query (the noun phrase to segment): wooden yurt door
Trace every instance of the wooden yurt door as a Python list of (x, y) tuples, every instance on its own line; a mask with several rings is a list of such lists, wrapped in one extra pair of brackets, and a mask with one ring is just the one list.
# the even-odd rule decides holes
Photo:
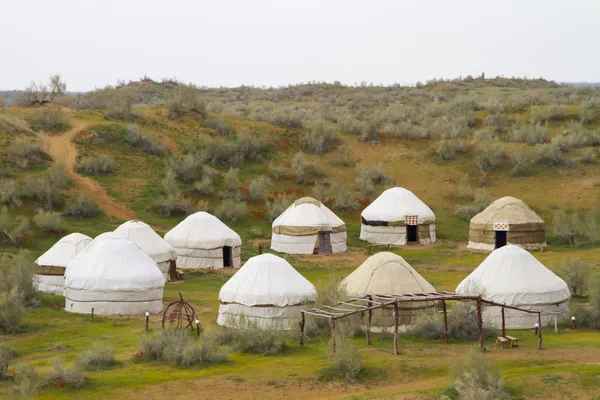
[(501, 248), (507, 244), (507, 231), (495, 231), (495, 249)]
[(318, 254), (331, 254), (332, 252), (330, 233), (331, 232), (319, 232), (319, 241)]

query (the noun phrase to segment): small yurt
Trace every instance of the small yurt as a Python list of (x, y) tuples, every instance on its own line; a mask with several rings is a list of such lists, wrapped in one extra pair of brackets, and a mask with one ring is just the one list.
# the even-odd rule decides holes
[(432, 210), (412, 192), (400, 187), (394, 187), (386, 190), (361, 212), (361, 226), (360, 239), (371, 243), (397, 245), (405, 245), (413, 243), (428, 244), (436, 242), (435, 223), (435, 216)]
[(84, 252), (70, 262), (67, 268), (65, 276), (65, 311), (88, 314), (92, 312), (105, 315), (114, 314), (130, 315), (162, 312), (163, 291), (165, 280), (156, 263), (135, 244), (127, 239), (106, 235), (99, 240), (97, 238)]
[(118, 236), (126, 238), (130, 240), (155, 261), (166, 280), (168, 277), (169, 269), (175, 269), (175, 262), (177, 255), (175, 248), (162, 238), (146, 223), (139, 221), (128, 221), (118, 227), (114, 232)]
[(316, 288), (284, 259), (272, 254), (263, 254), (251, 258), (224, 284), (219, 293), (219, 299), (221, 303), (219, 309), (218, 324), (231, 327), (242, 327), (247, 324), (251, 324), (263, 329), (289, 330), (297, 328), (301, 310), (304, 309), (306, 303), (314, 302), (316, 295)]
[[(456, 292), (460, 294), (467, 294), (480, 295), (485, 299), (507, 305), (522, 308), (542, 311), (541, 317), (543, 326), (554, 321), (555, 316), (559, 321), (568, 315), (570, 294), (569, 288), (565, 282), (542, 264), (526, 250), (516, 245), (507, 245), (493, 251), (473, 272), (458, 285)], [(538, 321), (538, 315), (505, 308), (505, 322), (507, 328), (532, 328)], [(485, 324), (494, 327), (501, 327), (501, 308), (494, 306), (484, 307), (483, 313)]]
[(273, 222), (272, 227), (271, 249), (279, 252), (293, 254), (327, 254), (344, 252), (347, 248), (346, 243), (347, 236), (345, 223), (327, 207), (314, 198), (305, 197), (297, 200), (289, 207)]
[(216, 217), (206, 212), (198, 212), (189, 216), (167, 233), (164, 239), (175, 248), (177, 255), (177, 267), (191, 269), (210, 268), (239, 267), (241, 263), (241, 239), (239, 235)]
[[(349, 297), (359, 297), (369, 293), (383, 295), (425, 293), (432, 293), (437, 290), (426, 280), (399, 255), (389, 252), (379, 252), (369, 258), (341, 282), (341, 287)], [(399, 326), (402, 331), (415, 320), (413, 319), (422, 312), (435, 313), (435, 302), (430, 302), (399, 303)], [(379, 309), (373, 312), (372, 327), (373, 331), (392, 331), (394, 324), (393, 309)]]
[(62, 238), (34, 262), (39, 266), (34, 277), (34, 283), (38, 291), (42, 292), (62, 295), (64, 288), (64, 275), (67, 264), (79, 254), (92, 242), (92, 238), (80, 233), (72, 233)]
[(491, 251), (507, 244), (516, 244), (528, 250), (542, 249), (546, 244), (545, 224), (543, 219), (532, 210), (522, 201), (516, 198), (508, 196), (499, 199), (490, 204), (486, 209), (472, 218), (470, 222), (468, 248)]

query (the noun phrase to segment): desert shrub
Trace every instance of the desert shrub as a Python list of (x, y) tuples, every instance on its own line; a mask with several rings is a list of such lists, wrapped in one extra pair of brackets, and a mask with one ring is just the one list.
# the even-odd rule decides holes
[(501, 135), (493, 129), (486, 127), (483, 128), (476, 131), (475, 132), (473, 137), (474, 141), (479, 142), (492, 141), (496, 139)]
[(356, 167), (356, 173), (355, 184), (361, 195), (368, 196), (374, 193), (374, 185), (391, 185), (394, 181), (385, 171), (383, 163), (379, 163), (375, 165), (368, 165), (360, 163)]
[(227, 138), (231, 138), (235, 137), (236, 133), (235, 129), (232, 124), (228, 121), (224, 120), (220, 118), (211, 118), (206, 121), (205, 126), (216, 131), (220, 136)]
[(511, 154), (511, 161), (513, 165), (512, 172), (513, 176), (525, 176), (531, 173), (532, 168), (537, 161), (536, 157), (531, 155), (524, 149), (519, 149)]
[[(491, 370), (486, 357), (478, 348), (473, 348), (464, 364), (455, 364), (453, 371), (454, 382), (452, 390), (458, 399), (465, 400), (504, 400), (510, 398), (505, 390), (504, 383), (497, 368)], [(443, 399), (450, 399), (446, 395)]]
[(267, 211), (267, 215), (271, 223), (280, 215), (291, 205), (292, 201), (289, 197), (284, 194), (279, 193), (272, 202), (266, 202)]
[(244, 160), (244, 155), (240, 152), (236, 143), (213, 140), (208, 140), (204, 142), (204, 146), (201, 155), (201, 161), (218, 168), (229, 167), (240, 167)]
[(595, 208), (584, 213), (582, 219), (581, 233), (587, 238), (590, 243), (595, 244), (600, 238), (600, 229), (599, 225), (600, 215), (600, 211)]
[(345, 144), (338, 147), (339, 150), (338, 159), (340, 163), (344, 166), (349, 166), (352, 162), (352, 148), (348, 145)]
[(466, 200), (467, 199), (473, 199), (474, 195), (473, 194), (473, 190), (470, 183), (468, 174), (463, 174), (460, 180), (456, 197), (460, 199)]
[(6, 240), (14, 247), (19, 247), (20, 244), (25, 235), (29, 232), (29, 220), (24, 216), (18, 216), (17, 218), (13, 218), (11, 212), (10, 214), (5, 206), (4, 205), (0, 211), (0, 231)]
[(356, 119), (352, 116), (348, 114), (338, 117), (338, 127), (340, 131), (355, 134), (359, 134), (363, 133), (364, 123)]
[(166, 153), (165, 147), (160, 141), (141, 132), (137, 124), (133, 124), (126, 127), (126, 132), (124, 138), (126, 142), (129, 146), (133, 148), (137, 148), (146, 153), (156, 155), (162, 155)]
[(9, 163), (12, 165), (22, 169), (26, 168), (30, 165), (36, 165), (41, 164), (47, 161), (51, 161), (52, 159), (50, 155), (41, 149), (40, 145), (23, 139), (18, 139), (9, 145), (7, 149), (8, 159)]
[(235, 143), (238, 152), (244, 160), (251, 161), (262, 161), (267, 151), (267, 146), (259, 138), (248, 133), (241, 133), (238, 137)]
[(60, 213), (52, 211), (45, 211), (40, 208), (37, 213), (33, 218), (36, 225), (37, 225), (41, 232), (45, 233), (50, 232), (54, 232), (54, 233), (63, 231), (63, 222)]
[(305, 130), (300, 136), (300, 145), (302, 149), (315, 154), (320, 154), (328, 151), (339, 144), (341, 140), (331, 127), (327, 126), (324, 122), (318, 122), (308, 129)]
[(20, 206), (22, 203), (20, 195), (20, 189), (18, 183), (13, 179), (0, 178), (0, 204), (8, 206)]
[(38, 200), (41, 207), (47, 210), (50, 210), (62, 204), (63, 200), (63, 196), (61, 190), (67, 187), (69, 180), (69, 175), (66, 167), (62, 164), (57, 164), (45, 171), (40, 177), (26, 180), (21, 194), (25, 197)]
[(533, 123), (537, 123), (546, 121), (548, 118), (548, 114), (547, 110), (541, 107), (536, 106), (531, 108), (531, 120)]
[(13, 392), (21, 397), (28, 398), (35, 395), (41, 390), (45, 383), (43, 378), (36, 369), (28, 365), (21, 365), (16, 369), (15, 380), (15, 388)]
[(312, 182), (314, 177), (320, 177), (325, 175), (325, 171), (321, 168), (317, 166), (314, 162), (308, 162), (302, 153), (298, 151), (292, 160), (291, 167), (292, 171), (295, 175), (297, 184), (307, 184)]
[(267, 176), (261, 175), (252, 179), (249, 189), (249, 197), (251, 201), (264, 201), (267, 197), (272, 184), (271, 179)]
[(467, 149), (466, 142), (459, 140), (449, 139), (451, 140), (441, 139), (437, 143), (434, 147), (435, 154), (440, 161), (447, 161), (455, 159), (457, 155), (466, 153)]
[[(591, 329), (600, 330), (600, 308), (596, 307), (589, 307), (579, 306), (572, 312), (575, 317), (577, 322), (577, 326)], [(600, 292), (600, 286), (597, 291), (592, 291), (592, 298), (597, 297)]]
[(140, 340), (140, 356), (142, 360), (149, 361), (155, 360), (164, 361), (180, 366), (192, 366), (202, 362), (207, 363), (220, 363), (228, 361), (228, 355), (215, 338), (207, 335), (204, 336), (202, 342), (195, 338), (190, 330), (169, 328), (167, 329), (159, 329), (147, 334), (143, 335)]
[(595, 149), (590, 148), (586, 148), (583, 152), (581, 159), (582, 162), (588, 164), (592, 164), (597, 163), (599, 158), (598, 155), (598, 151)]
[(579, 259), (572, 259), (566, 258), (555, 268), (558, 274), (567, 284), (571, 289), (573, 295), (582, 295), (587, 289), (592, 270), (591, 266)]
[(114, 367), (117, 363), (115, 356), (114, 347), (111, 345), (97, 342), (92, 345), (92, 347), (78, 354), (76, 360), (76, 365), (83, 370), (106, 370)]
[(32, 129), (38, 131), (45, 131), (53, 133), (63, 131), (68, 128), (68, 118), (65, 112), (58, 106), (51, 105), (51, 106), (44, 107), (35, 115), (29, 121)]
[[(477, 315), (475, 307), (472, 305), (458, 303), (455, 308), (448, 311), (448, 338), (460, 341), (473, 341), (478, 340), (479, 335), (477, 321)], [(407, 335), (415, 337), (421, 337), (434, 340), (439, 339), (443, 339), (445, 334), (444, 328), (443, 317), (438, 314), (427, 314), (423, 313), (417, 317), (416, 321), (407, 329)], [(494, 329), (490, 328), (484, 328), (484, 337), (493, 337), (495, 333)]]
[(504, 105), (497, 98), (491, 97), (486, 100), (487, 101), (482, 102), (481, 107), (482, 108), (488, 111), (492, 114), (497, 114), (501, 113), (504, 109)]
[(96, 202), (93, 198), (85, 194), (81, 194), (76, 197), (69, 200), (65, 207), (64, 215), (69, 217), (80, 218), (90, 218), (94, 217), (99, 214), (100, 210)]
[(497, 170), (502, 164), (504, 160), (505, 155), (503, 146), (500, 144), (492, 144), (488, 145), (483, 145), (478, 148), (478, 155), (477, 162), (479, 169), (483, 172), (489, 172)]
[(286, 168), (281, 166), (271, 165), (270, 167), (269, 165), (269, 169), (268, 173), (271, 178), (275, 180), (279, 180), (289, 175), (289, 170)]
[(181, 157), (174, 157), (168, 160), (167, 163), (168, 167), (173, 170), (177, 179), (178, 180), (185, 183), (189, 183), (195, 181), (198, 177), (198, 169), (202, 162), (201, 157), (194, 153), (189, 153)]
[(465, 221), (470, 221), (471, 218), (485, 209), (494, 199), (488, 195), (483, 191), (478, 191), (475, 195), (474, 199), (471, 204), (460, 206), (457, 207), (455, 213), (459, 218)]
[(267, 330), (259, 328), (258, 324), (252, 321), (242, 319), (233, 324), (234, 327), (229, 328), (223, 327), (215, 331), (215, 340), (221, 345), (225, 345), (229, 346), (236, 352), (247, 354), (270, 355), (281, 353), (287, 349), (287, 343), (290, 339), (290, 333), (275, 327)]
[(552, 144), (548, 145), (542, 145), (538, 148), (537, 157), (537, 163), (541, 165), (553, 167), (557, 168), (564, 167), (569, 167), (571, 164), (571, 160), (568, 159), (556, 144)]
[(580, 114), (579, 112), (579, 114), (581, 123), (584, 124), (590, 124), (594, 122), (595, 116), (594, 104), (590, 102), (585, 102), (581, 104)]
[(333, 378), (333, 377), (344, 380), (348, 383), (355, 383), (364, 369), (363, 358), (357, 346), (352, 343), (350, 339), (338, 334), (336, 337), (336, 351), (327, 353), (330, 364), (326, 369), (320, 372), (319, 378), (322, 380)]
[(133, 118), (132, 109), (134, 98), (133, 94), (125, 90), (105, 89), (101, 91), (101, 107), (105, 109), (104, 114), (106, 118), (113, 119), (130, 120)]
[[(347, 298), (347, 294), (340, 284), (341, 280), (340, 278), (331, 277), (321, 280), (316, 283), (317, 293), (314, 304), (310, 306), (316, 308), (321, 308), (326, 305), (328, 306), (343, 301)], [(306, 339), (311, 340), (319, 340), (324, 337), (329, 337), (331, 333), (330, 323), (329, 319), (321, 318), (309, 318), (306, 320), (305, 331)], [(338, 331), (348, 333), (342, 329), (338, 329)]]
[(0, 331), (7, 333), (15, 332), (19, 329), (19, 325), (26, 305), (35, 305), (37, 302), (37, 294), (34, 289), (34, 275), (37, 267), (32, 258), (29, 252), (22, 250), (11, 260), (8, 253), (0, 253)]
[(214, 212), (217, 217), (222, 220), (229, 222), (237, 222), (244, 218), (248, 211), (246, 203), (229, 199), (223, 201), (215, 208)]
[(556, 121), (564, 119), (567, 115), (567, 110), (565, 106), (560, 104), (553, 104), (548, 107), (547, 112), (547, 119)]
[(52, 363), (52, 368), (49, 374), (45, 378), (45, 384), (50, 386), (63, 387), (67, 387), (79, 389), (86, 385), (87, 379), (78, 368), (69, 368), (65, 367), (64, 360), (61, 358), (57, 358)]
[(76, 168), (79, 172), (88, 175), (112, 174), (114, 170), (113, 160), (106, 155), (101, 155), (99, 156), (92, 156), (82, 157), (78, 162)]
[(2, 342), (0, 345), (0, 381), (5, 380), (7, 377), (9, 362), (15, 357), (15, 353), (12, 347), (7, 343)]
[(504, 114), (497, 113), (499, 114), (491, 114), (486, 117), (484, 121), (484, 126), (488, 127), (492, 129), (497, 132), (505, 132), (510, 124), (510, 119)]
[(207, 166), (203, 166), (203, 172), (202, 177), (200, 181), (194, 184), (194, 190), (203, 195), (207, 195), (211, 194), (214, 190), (214, 180), (217, 174), (215, 170)]
[(0, 131), (10, 134), (18, 134), (27, 132), (29, 128), (26, 122), (22, 119), (17, 117), (11, 116), (0, 116)]
[(337, 210), (358, 210), (359, 206), (356, 196), (352, 191), (339, 182), (331, 186), (331, 193), (335, 198), (332, 205)]
[(156, 202), (155, 202), (154, 206), (159, 212), (163, 217), (169, 217), (173, 215), (190, 215), (195, 212), (195, 208), (190, 198), (185, 198), (181, 192), (176, 192), (178, 193), (168, 195), (164, 198), (160, 199)]
[(207, 103), (202, 99), (200, 90), (192, 86), (179, 85), (169, 94), (166, 100), (166, 106), (169, 113), (169, 117), (172, 119), (184, 113), (194, 113), (204, 117), (208, 116), (207, 107)]
[(251, 228), (250, 233), (250, 237), (254, 239), (261, 239), (266, 237), (264, 232), (263, 231), (260, 227), (255, 226)]
[(554, 212), (552, 220), (552, 230), (554, 235), (567, 242), (572, 246), (576, 245), (575, 239), (577, 234), (581, 231), (581, 221), (578, 214), (573, 212), (568, 214), (565, 210), (559, 210)]
[(364, 143), (375, 143), (379, 142), (381, 138), (378, 132), (378, 128), (376, 123), (370, 122), (366, 122), (362, 127), (360, 133), (360, 141)]
[(510, 141), (526, 143), (530, 145), (541, 144), (549, 142), (548, 130), (547, 125), (543, 125), (539, 123), (521, 123), (513, 127), (509, 135)]

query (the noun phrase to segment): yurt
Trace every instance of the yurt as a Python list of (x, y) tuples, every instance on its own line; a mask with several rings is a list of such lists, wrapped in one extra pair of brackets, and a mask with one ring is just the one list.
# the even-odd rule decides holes
[[(369, 293), (383, 295), (402, 294), (431, 293), (437, 290), (400, 256), (390, 252), (379, 252), (369, 258), (341, 282), (341, 288), (345, 290), (346, 294), (351, 297), (359, 297)], [(415, 317), (422, 312), (435, 313), (435, 302), (415, 302), (413, 303), (399, 303), (399, 326), (402, 331), (414, 321)], [(374, 310), (372, 321), (372, 330), (377, 331), (389, 331), (394, 329), (393, 309)]]
[(347, 236), (345, 223), (327, 207), (314, 198), (305, 197), (297, 200), (289, 207), (273, 222), (272, 227), (271, 249), (279, 252), (293, 254), (327, 254), (344, 252), (347, 248), (346, 243)]
[(251, 258), (224, 284), (219, 293), (219, 299), (221, 303), (219, 309), (218, 324), (235, 328), (247, 324), (251, 324), (263, 329), (289, 330), (297, 328), (301, 310), (305, 307), (306, 303), (314, 302), (316, 295), (316, 289), (310, 282), (299, 273), (284, 259), (272, 254), (263, 254)]
[(400, 187), (394, 187), (386, 190), (361, 212), (361, 226), (360, 239), (371, 243), (397, 245), (405, 245), (413, 243), (428, 244), (436, 241), (435, 224), (435, 216), (432, 210), (412, 192)]
[(206, 268), (240, 267), (241, 263), (241, 237), (216, 217), (206, 212), (198, 212), (189, 216), (171, 230), (165, 236), (165, 240), (175, 248), (177, 255), (177, 268), (199, 269)]
[(34, 262), (39, 266), (34, 277), (34, 283), (38, 291), (42, 292), (62, 295), (64, 288), (64, 279), (65, 269), (68, 263), (79, 254), (92, 242), (92, 238), (80, 233), (72, 233), (62, 238)]
[(468, 248), (491, 251), (507, 244), (516, 244), (528, 250), (542, 249), (546, 244), (545, 224), (543, 219), (532, 210), (522, 201), (516, 198), (508, 196), (499, 199), (490, 204), (486, 209), (472, 218), (470, 222)]
[[(473, 272), (458, 285), (456, 292), (460, 294), (469, 294), (480, 295), (485, 299), (507, 305), (528, 309), (542, 311), (541, 317), (543, 325), (553, 321), (555, 317), (559, 321), (568, 315), (570, 294), (569, 288), (565, 282), (542, 264), (526, 250), (516, 245), (507, 245), (493, 251)], [(532, 328), (538, 320), (537, 314), (532, 314), (510, 309), (505, 309), (505, 322), (507, 328)], [(483, 313), (485, 324), (494, 327), (501, 327), (501, 308), (496, 306), (484, 307)]]
[(82, 254), (71, 261), (67, 268), (65, 276), (65, 311), (88, 314), (92, 312), (105, 315), (114, 314), (130, 315), (162, 312), (163, 291), (165, 280), (156, 263), (135, 244), (127, 239), (107, 235), (99, 240), (95, 240)]
[(177, 254), (174, 247), (162, 238), (146, 223), (139, 221), (128, 221), (118, 227), (113, 232), (121, 237), (127, 238), (137, 245), (140, 249), (156, 262), (165, 279), (168, 279), (168, 274), (170, 269), (175, 270), (175, 262), (177, 258)]

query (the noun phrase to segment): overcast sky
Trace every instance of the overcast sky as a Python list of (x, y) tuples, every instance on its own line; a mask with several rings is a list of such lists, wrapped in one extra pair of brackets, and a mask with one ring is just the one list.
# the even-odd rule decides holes
[(378, 83), (412, 83), (438, 77), (453, 77), (484, 72), (488, 75), (543, 77), (560, 81), (600, 81), (600, 0), (388, 0), (284, 0), (274, 1), (252, 0), (0, 0), (0, 89), (25, 88), (32, 80), (45, 82), (50, 74), (61, 73), (71, 90), (87, 90), (124, 80), (137, 80), (145, 74), (155, 79), (173, 77), (199, 85), (220, 86), (257, 85), (276, 86), (316, 80), (352, 84), (364, 81)]

